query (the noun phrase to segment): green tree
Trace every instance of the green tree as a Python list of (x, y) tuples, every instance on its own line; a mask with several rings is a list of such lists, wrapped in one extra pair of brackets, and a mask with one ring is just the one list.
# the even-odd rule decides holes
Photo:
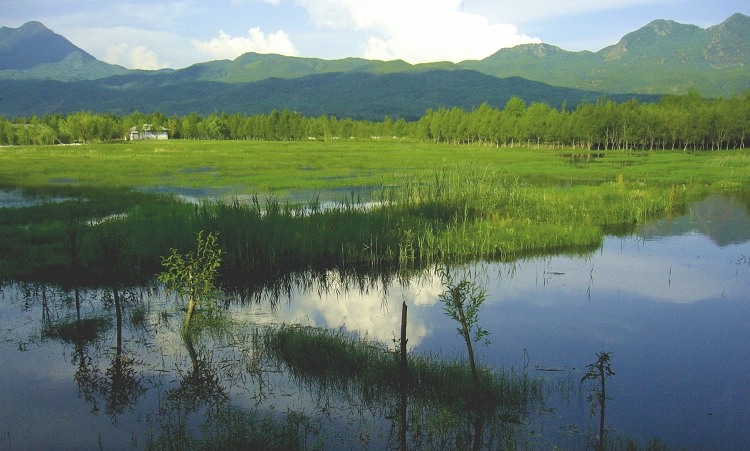
[(169, 290), (188, 300), (188, 306), (184, 324), (184, 332), (188, 331), (197, 304), (201, 303), (212, 308), (221, 291), (215, 286), (215, 278), (221, 262), (221, 251), (217, 242), (217, 233), (209, 233), (204, 239), (202, 230), (197, 236), (197, 247), (195, 251), (182, 254), (173, 248), (170, 255), (162, 260), (162, 265), (166, 270), (157, 276), (158, 280), (166, 285)]
[(457, 329), (459, 335), (463, 337), (467, 348), (470, 366), (475, 387), (479, 387), (478, 371), (473, 347), (473, 343), (476, 343), (487, 337), (490, 333), (478, 326), (479, 309), (486, 297), (486, 293), (484, 289), (474, 282), (469, 280), (462, 280), (456, 283), (446, 270), (442, 276), (446, 291), (439, 296), (444, 305), (444, 312), (451, 318), (458, 322), (460, 326)]
[(192, 112), (186, 116), (185, 116), (180, 119), (180, 133), (182, 138), (189, 139), (194, 139), (198, 138), (200, 134), (199, 131), (198, 126), (201, 121), (201, 117), (195, 112)]
[(523, 134), (526, 138), (535, 140), (538, 148), (542, 142), (546, 141), (550, 126), (550, 118), (552, 111), (551, 107), (545, 103), (541, 103), (535, 102), (530, 105), (523, 117), (522, 125)]
[(514, 96), (506, 103), (505, 109), (503, 110), (502, 125), (502, 133), (506, 142), (509, 138), (511, 141), (511, 147), (513, 147), (514, 143), (523, 139), (524, 137), (522, 133), (521, 122), (526, 110), (526, 104), (520, 97)]
[(13, 125), (3, 116), (0, 116), (0, 145), (10, 145), (14, 143), (15, 137), (15, 133)]

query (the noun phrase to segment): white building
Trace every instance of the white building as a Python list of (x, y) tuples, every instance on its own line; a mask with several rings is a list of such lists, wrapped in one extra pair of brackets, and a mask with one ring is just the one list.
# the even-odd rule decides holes
[(130, 131), (127, 137), (128, 140), (164, 140), (168, 139), (168, 133), (167, 129), (163, 127), (159, 127), (153, 130), (150, 124), (145, 124), (141, 127), (131, 127)]

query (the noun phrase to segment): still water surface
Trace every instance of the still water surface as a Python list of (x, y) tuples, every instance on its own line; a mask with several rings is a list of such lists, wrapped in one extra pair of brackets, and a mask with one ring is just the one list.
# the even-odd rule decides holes
[[(649, 223), (631, 237), (607, 237), (602, 247), (591, 255), (540, 257), (509, 263), (482, 263), (460, 268), (487, 288), (487, 299), (480, 312), (480, 326), (490, 332), (490, 344), (479, 349), (480, 363), (492, 367), (513, 367), (547, 379), (550, 386), (577, 386), (586, 368), (600, 351), (611, 352), (614, 374), (608, 383), (607, 424), (613, 432), (643, 443), (657, 437), (674, 448), (725, 450), (742, 449), (750, 440), (750, 273), (750, 215), (746, 203), (736, 198), (713, 196), (692, 205), (683, 217)], [(77, 316), (74, 293), (50, 287), (10, 284), (0, 291), (0, 449), (125, 449), (145, 447), (149, 440), (170, 432), (169, 403), (193, 369), (191, 353), (179, 334), (183, 312), (157, 290), (141, 289), (123, 293), (123, 324), (119, 335), (111, 292), (89, 290), (81, 293), (81, 318), (106, 317), (105, 331), (82, 344), (49, 332), (51, 326)], [(199, 357), (213, 367), (221, 393), (235, 406), (280, 415), (294, 410), (314, 419), (318, 433), (309, 445), (380, 448), (397, 446), (383, 414), (348, 400), (327, 400), (322, 408), (320, 394), (300, 386), (281, 370), (256, 367), (258, 349), (252, 346), (253, 325), (296, 323), (342, 330), (391, 344), (399, 329), (402, 300), (409, 306), (408, 336), (411, 353), (463, 358), (466, 351), (453, 323), (443, 312), (437, 296), (443, 291), (439, 277), (429, 272), (407, 280), (352, 286), (332, 275), (325, 281), (310, 281), (283, 294), (265, 294), (259, 303), (233, 303), (228, 310), (246, 325), (223, 336), (210, 336), (195, 345)], [(573, 449), (585, 448), (587, 433), (596, 429), (596, 417), (589, 417), (585, 395), (552, 389), (546, 395), (544, 412), (525, 419), (525, 440), (545, 450), (555, 444)], [(187, 420), (187, 427), (200, 434), (200, 410)]]

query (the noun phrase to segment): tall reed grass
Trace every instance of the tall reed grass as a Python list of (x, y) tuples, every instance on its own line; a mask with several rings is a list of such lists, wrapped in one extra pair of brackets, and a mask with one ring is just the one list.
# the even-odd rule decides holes
[(437, 172), (425, 180), (408, 179), (396, 187), (384, 188), (362, 202), (349, 197), (324, 207), (315, 198), (306, 204), (296, 204), (273, 197), (254, 196), (250, 202), (230, 201), (207, 201), (197, 205), (184, 204), (174, 198), (127, 191), (110, 194), (114, 202), (96, 201), (91, 193), (82, 193), (72, 200), (25, 209), (9, 209), (0, 225), (4, 251), (0, 261), (1, 276), (37, 276), (41, 273), (65, 275), (74, 256), (83, 269), (95, 275), (103, 268), (96, 241), (106, 240), (106, 234), (116, 234), (126, 247), (119, 252), (129, 273), (121, 276), (133, 279), (148, 279), (160, 269), (160, 258), (174, 248), (181, 252), (189, 249), (197, 231), (219, 232), (224, 277), (261, 278), (316, 267), (346, 269), (417, 268), (436, 263), (460, 263), (478, 260), (509, 260), (531, 254), (567, 252), (590, 252), (599, 247), (606, 232), (631, 227), (652, 217), (672, 214), (685, 204), (685, 190), (652, 188), (619, 180), (596, 186), (578, 186), (567, 188), (530, 186), (515, 178), (506, 178), (501, 172), (458, 170)]
[(558, 189), (526, 186), (516, 179), (509, 180), (495, 174), (456, 171), (439, 173), (431, 180), (419, 182), (408, 181), (400, 187), (384, 189), (373, 198), (366, 208), (344, 201), (328, 209), (303, 208), (269, 198), (263, 205), (257, 199), (250, 204), (224, 203), (203, 204), (196, 211), (194, 219), (198, 228), (220, 231), (229, 266), (243, 271), (301, 268), (312, 265), (369, 267), (392, 266), (407, 267), (442, 262), (463, 262), (480, 259), (495, 260), (513, 259), (529, 253), (589, 250), (599, 247), (606, 229), (613, 226), (634, 225), (651, 217), (673, 213), (685, 200), (678, 195), (655, 189), (622, 189), (612, 185)]
[[(382, 392), (381, 398), (389, 397), (398, 392), (401, 368), (396, 351), (389, 349), (384, 343), (363, 339), (359, 339), (340, 331), (293, 325), (283, 325), (278, 327), (265, 329), (264, 348), (273, 355), (277, 362), (285, 364), (292, 376), (302, 380), (315, 380), (317, 386), (338, 391), (348, 391), (352, 389), (371, 394), (367, 398), (376, 399), (371, 393)], [(481, 405), (476, 405), (475, 386), (470, 368), (465, 362), (440, 360), (426, 356), (409, 356), (409, 374), (412, 395), (424, 401), (433, 401), (456, 407), (494, 409), (502, 405), (514, 408), (518, 414), (542, 397), (542, 380), (511, 370), (498, 371), (485, 369), (480, 372), (479, 389), (482, 394)]]

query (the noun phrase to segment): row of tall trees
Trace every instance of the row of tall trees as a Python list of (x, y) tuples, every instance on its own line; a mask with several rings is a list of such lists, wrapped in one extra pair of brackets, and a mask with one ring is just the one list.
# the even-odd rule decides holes
[(520, 98), (512, 97), (502, 110), (485, 104), (468, 111), (459, 108), (430, 110), (419, 120), (413, 122), (387, 117), (380, 122), (336, 118), (332, 116), (306, 117), (301, 113), (288, 110), (274, 111), (266, 115), (253, 115), (214, 113), (205, 117), (193, 112), (186, 116), (166, 116), (159, 112), (147, 114), (138, 112), (125, 116), (81, 112), (72, 114), (10, 119), (0, 116), (0, 145), (61, 144), (125, 139), (131, 127), (141, 127), (145, 124), (168, 129), (171, 139), (294, 140), (396, 137), (441, 143), (505, 146), (559, 146), (595, 149), (716, 149), (745, 148), (750, 132), (750, 92), (727, 99), (704, 99), (694, 92), (679, 96), (669, 95), (654, 103), (640, 103), (635, 100), (619, 103), (604, 99), (582, 103), (571, 109), (565, 106), (558, 110), (544, 103), (527, 104)]
[(511, 98), (503, 111), (484, 105), (469, 112), (458, 109), (430, 111), (420, 119), (418, 129), (420, 136), (439, 142), (466, 143), (478, 142), (506, 146), (518, 145), (535, 146), (545, 145), (607, 149), (714, 149), (743, 148), (747, 145), (750, 128), (750, 92), (743, 96), (727, 99), (707, 100), (694, 93), (681, 96), (665, 96), (657, 103), (638, 103), (635, 99), (621, 104), (602, 99), (594, 103), (581, 103), (573, 110), (557, 110), (543, 103), (534, 103), (528, 106), (519, 98)]

